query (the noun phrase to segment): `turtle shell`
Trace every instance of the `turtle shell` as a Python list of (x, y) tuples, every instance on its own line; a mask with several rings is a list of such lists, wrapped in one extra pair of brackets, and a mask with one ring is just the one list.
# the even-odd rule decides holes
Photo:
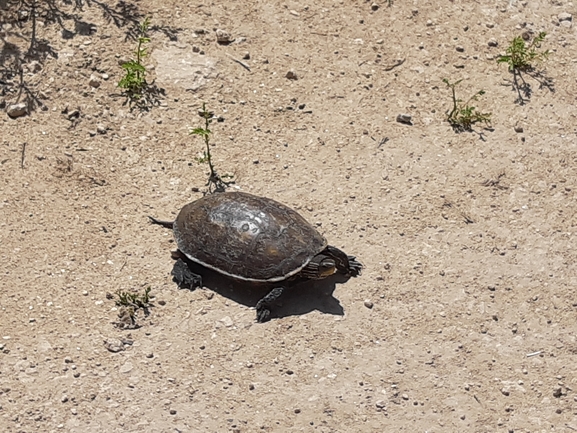
[(282, 204), (271, 199), (240, 192), (222, 192), (208, 195), (183, 207), (176, 219), (173, 229), (178, 249), (192, 261), (226, 275), (240, 280), (260, 282), (272, 282), (284, 280), (300, 272), (314, 256), (324, 250), (327, 245), (325, 238), (297, 212)]

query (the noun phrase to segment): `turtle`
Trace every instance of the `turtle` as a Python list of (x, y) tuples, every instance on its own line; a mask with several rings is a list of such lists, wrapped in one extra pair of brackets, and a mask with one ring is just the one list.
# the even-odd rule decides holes
[(361, 274), (363, 266), (356, 258), (327, 243), (326, 239), (296, 211), (272, 199), (238, 191), (209, 194), (184, 206), (174, 221), (163, 221), (149, 216), (152, 223), (172, 229), (178, 250), (172, 256), (176, 259), (172, 272), (173, 280), (181, 288), (193, 289), (202, 285), (202, 277), (192, 272), (186, 262), (190, 261), (217, 272), (238, 282), (251, 283), (264, 283), (273, 289), (256, 304), (256, 317), (258, 322), (267, 321), (270, 317), (272, 304), (293, 281), (307, 279), (324, 279), (336, 273), (349, 277), (356, 277)]

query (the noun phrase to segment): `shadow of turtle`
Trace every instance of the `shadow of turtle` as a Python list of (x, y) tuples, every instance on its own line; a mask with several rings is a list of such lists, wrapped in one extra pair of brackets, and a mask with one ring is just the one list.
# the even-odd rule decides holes
[(255, 283), (240, 281), (225, 276), (217, 272), (190, 261), (187, 261), (190, 271), (202, 277), (202, 285), (212, 291), (235, 302), (252, 308), (275, 287), (285, 287), (284, 293), (272, 304), (270, 319), (301, 315), (317, 310), (322, 313), (343, 316), (344, 310), (340, 303), (333, 295), (336, 285), (346, 282), (349, 278), (339, 274), (320, 280), (305, 280), (299, 279), (283, 281), (278, 283)]

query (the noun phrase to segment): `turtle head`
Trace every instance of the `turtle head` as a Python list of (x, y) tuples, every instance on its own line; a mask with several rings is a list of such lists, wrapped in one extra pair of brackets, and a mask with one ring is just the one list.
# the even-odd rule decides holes
[(337, 269), (335, 260), (333, 258), (320, 254), (316, 256), (302, 269), (301, 274), (303, 277), (313, 279), (323, 279), (332, 275), (336, 272)]

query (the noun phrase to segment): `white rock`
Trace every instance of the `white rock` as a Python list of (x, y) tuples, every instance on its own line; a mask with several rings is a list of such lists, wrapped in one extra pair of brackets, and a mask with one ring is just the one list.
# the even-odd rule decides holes
[(216, 35), (217, 41), (219, 44), (229, 44), (234, 41), (234, 38), (226, 31), (221, 29), (217, 29), (216, 31)]
[(565, 12), (563, 12), (559, 14), (558, 17), (559, 22), (568, 21), (572, 21), (572, 14)]
[(119, 368), (119, 372), (121, 373), (125, 373), (130, 372), (133, 368), (133, 366), (131, 362), (127, 361)]
[(223, 324), (224, 326), (229, 327), (233, 326), (233, 322), (231, 318), (229, 316), (225, 316), (220, 320)]
[(23, 116), (27, 114), (28, 112), (28, 108), (26, 103), (17, 103), (19, 104), (15, 104), (8, 106), (7, 111), (8, 116), (12, 118), (15, 118)]

